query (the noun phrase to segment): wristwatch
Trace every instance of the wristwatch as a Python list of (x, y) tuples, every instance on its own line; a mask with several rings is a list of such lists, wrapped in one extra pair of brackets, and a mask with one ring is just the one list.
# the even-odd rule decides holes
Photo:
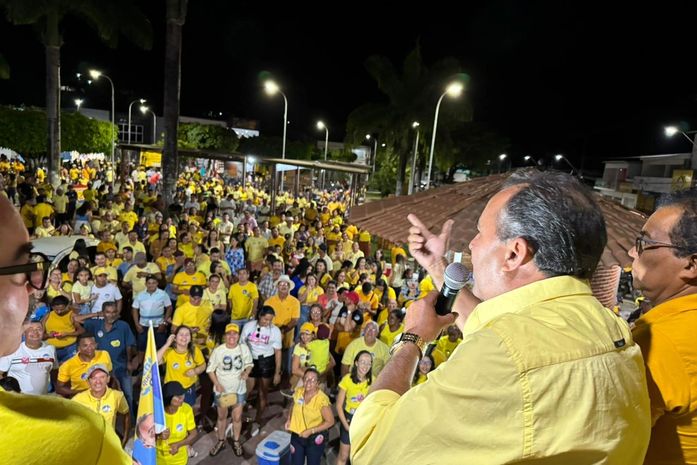
[(400, 348), (409, 343), (415, 344), (419, 350), (420, 354), (420, 359), (423, 355), (427, 345), (427, 342), (420, 336), (416, 334), (406, 332), (401, 334), (396, 337), (394, 342), (390, 349), (390, 357), (397, 353)]

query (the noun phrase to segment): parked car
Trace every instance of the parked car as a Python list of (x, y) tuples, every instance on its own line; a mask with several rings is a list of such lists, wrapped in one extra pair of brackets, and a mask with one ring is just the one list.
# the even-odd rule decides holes
[(49, 272), (58, 266), (61, 271), (66, 271), (70, 253), (73, 249), (76, 241), (79, 239), (85, 240), (91, 260), (93, 261), (96, 253), (96, 247), (99, 243), (99, 240), (78, 235), (70, 236), (53, 236), (36, 239), (32, 241), (33, 247), (32, 252), (36, 252), (44, 254), (50, 260)]

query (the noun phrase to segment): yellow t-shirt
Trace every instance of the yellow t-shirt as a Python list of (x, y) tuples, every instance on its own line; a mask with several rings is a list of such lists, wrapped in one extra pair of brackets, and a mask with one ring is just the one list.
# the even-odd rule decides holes
[(462, 342), (462, 338), (458, 338), (455, 342), (450, 341), (448, 336), (446, 335), (438, 339), (436, 346), (436, 350), (441, 351), (447, 360), (458, 345)]
[(373, 357), (373, 363), (372, 368), (373, 378), (377, 377), (389, 359), (389, 347), (383, 342), (377, 339), (372, 347), (367, 346), (363, 337), (359, 337), (351, 342), (346, 348), (341, 363), (344, 365), (352, 366), (355, 357), (360, 351), (365, 350), (369, 352)]
[[(59, 315), (54, 311), (50, 311), (45, 322), (45, 333), (48, 335), (54, 332), (64, 334), (70, 332), (74, 332), (76, 329), (72, 318), (73, 312), (68, 310), (64, 315)], [(55, 338), (50, 337), (46, 339), (47, 343), (57, 348), (64, 348), (76, 342), (76, 336), (69, 336), (71, 337)]]
[[(132, 465), (132, 458), (125, 453), (113, 428), (108, 425), (103, 417), (95, 415), (73, 401), (56, 396), (37, 396), (5, 392), (0, 389), (0, 426), (0, 441), (3, 445), (2, 455), (4, 464), (70, 464), (93, 465)], [(41, 444), (37, 444), (37, 438), (41, 438)]]
[(92, 411), (102, 416), (112, 427), (116, 426), (116, 418), (117, 413), (124, 414), (129, 414), (129, 408), (126, 400), (124, 394), (120, 391), (107, 388), (105, 394), (100, 398), (93, 397), (89, 389), (79, 393), (72, 398), (72, 400), (88, 408)]
[(133, 229), (135, 225), (138, 220), (138, 215), (133, 211), (128, 212), (124, 211), (119, 214), (118, 220), (122, 223), (126, 221), (129, 225), (129, 231)]
[(192, 358), (188, 351), (182, 354), (178, 353), (175, 349), (171, 347), (167, 349), (163, 357), (166, 367), (164, 383), (172, 381), (178, 381), (186, 389), (192, 386), (198, 378), (197, 376), (189, 377), (185, 374), (188, 370), (193, 369), (202, 364), (206, 363), (200, 348), (194, 345), (194, 357)]
[(245, 243), (245, 249), (247, 253), (247, 259), (251, 262), (258, 262), (264, 259), (264, 251), (269, 245), (268, 241), (263, 237), (258, 237), (252, 236), (247, 239)]
[(250, 281), (243, 286), (238, 283), (233, 284), (230, 288), (228, 296), (232, 309), (232, 320), (238, 320), (247, 319), (251, 317), (254, 310), (254, 299), (258, 300), (259, 296), (257, 285)]
[(170, 432), (170, 436), (167, 440), (157, 439), (157, 463), (163, 465), (185, 465), (188, 461), (188, 446), (181, 446), (175, 455), (171, 455), (169, 445), (183, 440), (188, 436), (189, 432), (196, 429), (194, 414), (190, 405), (183, 403), (173, 415), (165, 411), (165, 423)]
[(289, 430), (294, 433), (299, 434), (308, 429), (316, 428), (324, 422), (321, 412), (322, 408), (330, 405), (330, 401), (326, 394), (319, 389), (309, 402), (305, 403), (304, 396), (304, 386), (295, 390), (293, 397), (293, 405)]
[(407, 256), (407, 255), (405, 250), (401, 247), (392, 247), (391, 250), (391, 259), (393, 266), (396, 262), (396, 257), (397, 255), (401, 255), (405, 257), (406, 260)]
[(209, 302), (202, 301), (200, 305), (194, 306), (189, 301), (176, 308), (172, 321), (172, 325), (179, 326), (185, 325), (191, 328), (197, 327), (198, 331), (193, 335), (195, 343), (200, 346), (206, 343), (202, 340), (208, 335), (211, 322), (211, 316), (213, 312), (213, 308)]
[[(307, 292), (306, 300), (303, 305), (309, 306), (317, 302), (320, 295), (324, 294), (324, 290), (321, 287), (317, 286), (312, 290)], [(306, 291), (306, 286), (302, 286), (298, 293), (298, 297)]]
[(419, 286), (419, 299), (423, 298), (430, 292), (436, 290), (430, 275), (428, 275), (420, 281)]
[(132, 266), (126, 273), (122, 281), (128, 283), (132, 286), (134, 296), (146, 289), (146, 277), (138, 277), (138, 273), (157, 274), (161, 272), (158, 266), (153, 263), (146, 263), (146, 265), (143, 269), (136, 265)]
[(168, 266), (177, 264), (176, 263), (176, 259), (175, 261), (174, 257), (169, 258), (169, 259), (163, 256), (159, 256), (155, 261), (155, 262), (158, 266), (164, 275), (167, 271)]
[(368, 295), (362, 293), (362, 289), (358, 288), (355, 292), (359, 297), (359, 302), (366, 302), (370, 303), (370, 308), (375, 311), (378, 307), (379, 301), (375, 291), (371, 291)]
[(368, 383), (367, 379), (359, 383), (354, 383), (349, 372), (343, 377), (339, 384), (339, 388), (344, 390), (346, 394), (344, 406), (344, 411), (352, 415), (367, 395), (370, 387)]
[(275, 238), (271, 237), (272, 238), (268, 239), (268, 243), (269, 247), (274, 247), (278, 244), (282, 250), (285, 243), (285, 239), (283, 236), (279, 235), (279, 236)]
[(227, 305), (227, 299), (226, 294), (227, 289), (220, 283), (216, 292), (211, 292), (209, 288), (205, 288), (203, 297), (202, 302), (210, 304), (214, 308), (220, 305)]
[(58, 381), (65, 382), (70, 381), (71, 390), (82, 391), (89, 389), (87, 381), (87, 372), (90, 367), (97, 364), (104, 364), (111, 372), (112, 368), (112, 363), (108, 352), (101, 350), (95, 350), (95, 355), (93, 359), (87, 362), (83, 361), (77, 353), (61, 365), (58, 372)]
[(194, 244), (193, 242), (183, 243), (179, 242), (181, 243), (178, 243), (178, 249), (183, 253), (186, 258), (193, 258), (194, 256)]
[(389, 347), (391, 347), (397, 335), (401, 334), (404, 330), (404, 324), (401, 324), (394, 332), (390, 330), (390, 326), (386, 324), (383, 328), (379, 335), (379, 339), (383, 342)]
[[(179, 290), (187, 291), (194, 285), (199, 285), (205, 287), (207, 284), (206, 276), (199, 272), (195, 272), (192, 276), (184, 271), (181, 271), (174, 276), (172, 284), (178, 286)], [(176, 305), (178, 307), (190, 301), (188, 294), (179, 294), (177, 298)]]
[[(295, 297), (288, 295), (285, 299), (281, 300), (278, 295), (274, 295), (265, 301), (264, 304), (273, 307), (275, 311), (275, 315), (273, 319), (273, 324), (279, 327), (287, 324), (294, 319), (299, 319), (300, 315), (300, 303)], [(292, 346), (293, 342), (293, 332), (289, 330), (283, 337), (283, 347), (288, 348)]]
[(329, 340), (324, 340), (316, 339), (307, 344), (307, 348), (309, 355), (308, 361), (310, 365), (314, 365), (317, 370), (321, 373), (325, 372), (329, 364), (330, 351), (329, 344)]

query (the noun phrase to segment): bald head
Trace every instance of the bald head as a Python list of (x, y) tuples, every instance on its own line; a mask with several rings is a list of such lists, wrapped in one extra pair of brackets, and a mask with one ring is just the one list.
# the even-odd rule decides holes
[[(0, 356), (8, 355), (15, 351), (20, 344), (24, 323), (28, 313), (28, 300), (29, 292), (24, 273), (13, 275), (0, 275), (0, 326)], [(16, 209), (4, 196), (0, 196), (0, 237), (3, 237), (3, 247), (0, 247), (0, 268), (28, 263), (31, 245), (27, 231)]]

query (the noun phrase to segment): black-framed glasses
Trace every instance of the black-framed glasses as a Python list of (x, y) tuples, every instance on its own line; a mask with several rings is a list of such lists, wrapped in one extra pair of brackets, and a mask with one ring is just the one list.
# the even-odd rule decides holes
[(638, 255), (640, 256), (646, 250), (658, 248), (672, 248), (687, 251), (691, 250), (687, 247), (683, 246), (679, 246), (674, 244), (664, 242), (656, 241), (641, 236), (636, 238), (635, 243), (635, 247)]
[(50, 262), (44, 254), (38, 253), (29, 253), (29, 262), (25, 264), (4, 267), (0, 267), (0, 275), (25, 274), (28, 283), (33, 289), (41, 290), (46, 287)]

